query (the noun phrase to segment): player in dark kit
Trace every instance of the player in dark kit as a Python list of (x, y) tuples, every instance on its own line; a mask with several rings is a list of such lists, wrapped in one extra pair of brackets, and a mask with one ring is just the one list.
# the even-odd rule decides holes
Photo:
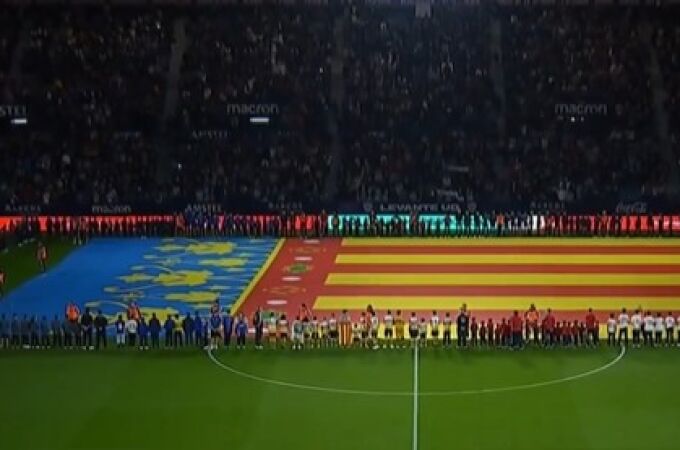
[(457, 335), (458, 341), (457, 343), (458, 347), (466, 347), (467, 343), (469, 324), (469, 319), (465, 310), (461, 310), (457, 318)]

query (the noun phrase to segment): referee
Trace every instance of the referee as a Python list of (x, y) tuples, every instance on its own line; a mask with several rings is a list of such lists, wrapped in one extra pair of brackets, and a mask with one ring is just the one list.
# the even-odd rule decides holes
[(467, 340), (468, 334), (469, 320), (467, 314), (465, 310), (461, 310), (457, 318), (457, 329), (458, 347), (463, 347), (463, 348), (467, 346)]
[(95, 334), (96, 341), (95, 344), (97, 351), (100, 347), (107, 348), (106, 329), (108, 325), (108, 321), (104, 315), (103, 315), (101, 310), (98, 310), (98, 313), (94, 320)]

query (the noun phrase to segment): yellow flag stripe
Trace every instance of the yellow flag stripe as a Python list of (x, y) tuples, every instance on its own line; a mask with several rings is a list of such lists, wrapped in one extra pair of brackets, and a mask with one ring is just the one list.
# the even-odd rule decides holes
[(680, 310), (680, 298), (654, 298), (630, 299), (615, 297), (534, 297), (517, 296), (473, 297), (439, 296), (317, 296), (314, 306), (314, 310), (364, 310), (369, 303), (376, 309), (431, 310), (454, 310), (460, 308), (464, 302), (471, 310), (525, 310), (532, 302), (540, 309), (552, 308), (553, 310), (582, 311), (591, 308), (598, 310), (618, 310), (624, 306), (631, 310), (639, 308), (665, 312), (669, 310)]
[(425, 264), (541, 264), (633, 264), (637, 265), (644, 264), (680, 264), (680, 254), (636, 255), (610, 255), (596, 254), (592, 255), (576, 254), (441, 254), (338, 254), (335, 259), (336, 264), (398, 264), (402, 265)]
[(607, 273), (585, 274), (561, 274), (489, 273), (330, 273), (326, 280), (326, 285), (377, 286), (449, 286), (463, 285), (486, 286), (623, 286), (680, 286), (680, 277), (676, 274), (615, 274)]
[(434, 246), (438, 247), (459, 246), (485, 247), (490, 246), (606, 246), (680, 246), (680, 238), (666, 238), (662, 239), (654, 238), (523, 238), (505, 237), (503, 238), (459, 239), (419, 238), (346, 238), (342, 239), (342, 245), (348, 247), (375, 247), (406, 246)]

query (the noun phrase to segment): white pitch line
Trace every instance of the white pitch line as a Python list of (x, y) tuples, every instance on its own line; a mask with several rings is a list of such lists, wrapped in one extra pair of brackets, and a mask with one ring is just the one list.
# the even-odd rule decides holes
[(288, 382), (259, 376), (245, 372), (227, 365), (218, 360), (210, 349), (207, 352), (209, 359), (220, 368), (241, 377), (268, 384), (297, 389), (337, 394), (372, 396), (416, 397), (435, 396), (452, 396), (471, 395), (490, 394), (523, 390), (550, 386), (570, 382), (600, 373), (612, 367), (622, 360), (626, 353), (626, 349), (623, 345), (620, 352), (616, 358), (604, 365), (588, 371), (562, 378), (527, 384), (492, 388), (475, 389), (471, 390), (437, 391), (418, 392), (415, 396), (413, 390), (403, 391), (357, 390), (352, 389), (336, 388)]
[(418, 344), (415, 345), (414, 352), (414, 361), (413, 368), (414, 366), (413, 377), (413, 419), (412, 446), (412, 450), (418, 450), (418, 426), (419, 388), (419, 384), (418, 375), (419, 369), (418, 354), (419, 356)]

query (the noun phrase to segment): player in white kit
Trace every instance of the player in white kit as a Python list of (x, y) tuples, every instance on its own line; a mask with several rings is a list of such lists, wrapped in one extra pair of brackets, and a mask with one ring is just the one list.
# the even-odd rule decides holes
[(616, 343), (616, 336), (617, 322), (615, 318), (614, 313), (611, 313), (607, 322), (607, 330), (608, 342), (608, 346), (614, 346)]
[(438, 345), (439, 337), (440, 319), (436, 311), (433, 311), (430, 321), (431, 341), (434, 346)]
[(666, 346), (672, 346), (674, 339), (674, 331), (676, 322), (674, 317), (670, 311), (665, 319), (666, 337)]
[(373, 311), (371, 314), (369, 322), (370, 328), (370, 341), (369, 346), (375, 350), (379, 348), (378, 338), (379, 326), (379, 319), (376, 313)]
[(626, 308), (623, 308), (618, 318), (618, 340), (617, 344), (621, 345), (623, 339), (625, 345), (628, 346), (628, 326), (630, 319), (626, 311)]
[(383, 348), (387, 348), (388, 344), (390, 348), (394, 348), (393, 334), (394, 332), (394, 318), (390, 310), (388, 310), (383, 319), (384, 329), (384, 337)]
[(631, 318), (632, 332), (633, 337), (632, 338), (633, 347), (639, 348), (641, 345), (641, 339), (643, 323), (643, 318), (641, 312), (637, 309)]
[(661, 346), (663, 342), (663, 333), (665, 328), (665, 324), (664, 319), (661, 314), (662, 313), (657, 313), (657, 316), (655, 318), (655, 343), (657, 346)]
[(654, 346), (653, 338), (655, 326), (655, 320), (650, 311), (645, 314), (643, 321), (644, 323), (643, 327), (644, 339), (645, 345)]

